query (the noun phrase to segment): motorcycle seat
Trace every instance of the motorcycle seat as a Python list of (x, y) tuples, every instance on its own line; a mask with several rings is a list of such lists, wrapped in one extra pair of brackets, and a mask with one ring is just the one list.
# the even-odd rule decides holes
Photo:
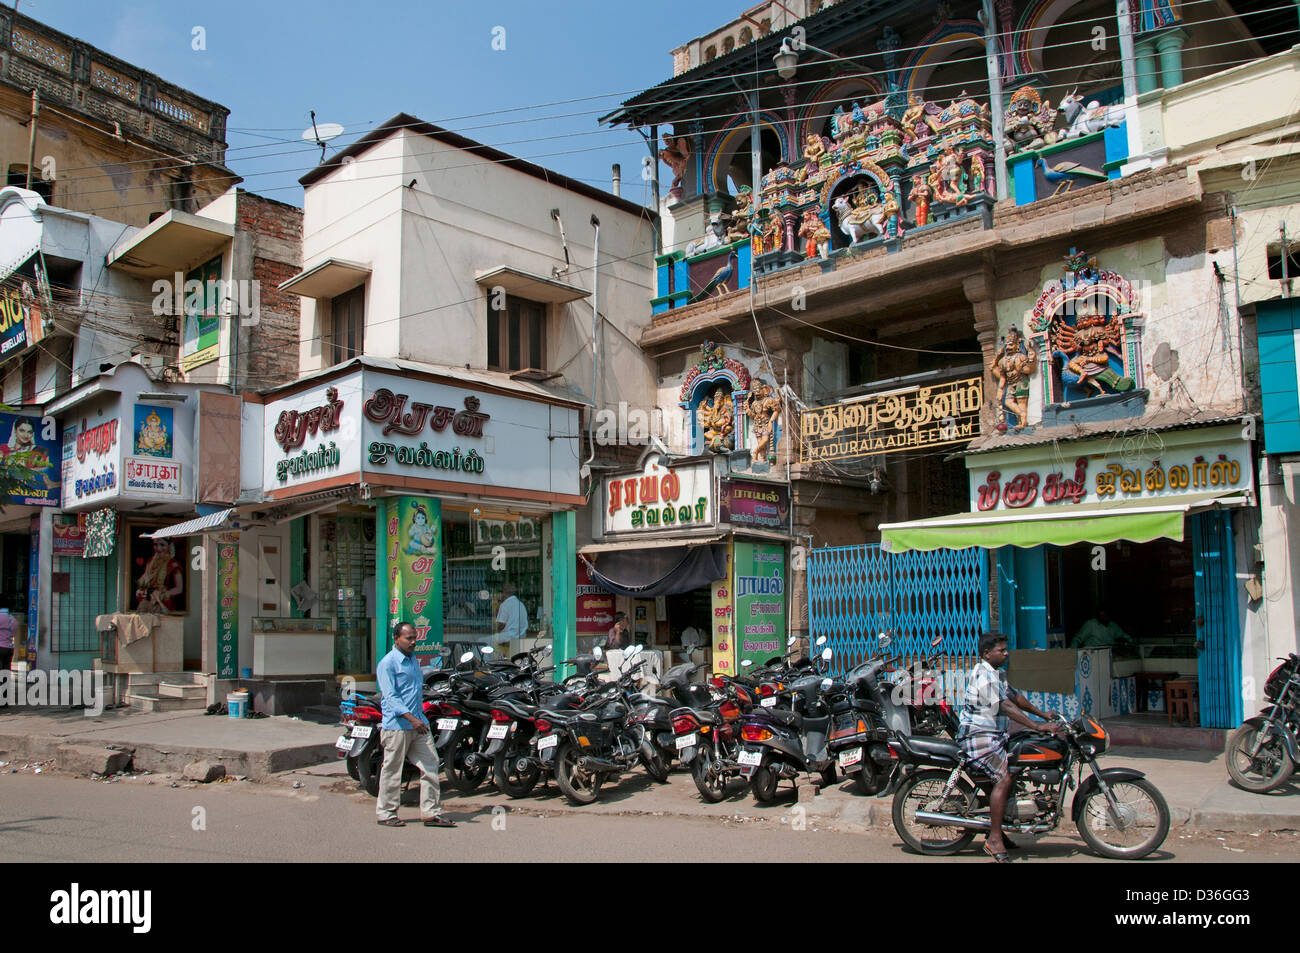
[(956, 741), (912, 736), (907, 739), (907, 745), (914, 751), (920, 754), (932, 755), (957, 761), (962, 759), (962, 753), (960, 745)]
[(669, 700), (660, 698), (642, 693), (635, 693), (630, 696), (630, 701), (634, 704), (647, 704), (666, 707), (673, 704)]
[(755, 713), (760, 717), (765, 718), (777, 724), (788, 726), (799, 727), (802, 723), (802, 717), (797, 713), (787, 709), (767, 708)]

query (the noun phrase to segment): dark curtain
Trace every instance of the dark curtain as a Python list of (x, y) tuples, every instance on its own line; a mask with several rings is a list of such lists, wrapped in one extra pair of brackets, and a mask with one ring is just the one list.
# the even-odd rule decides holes
[(707, 586), (726, 575), (726, 551), (724, 545), (696, 545), (688, 546), (614, 551), (583, 558), (589, 569), (593, 582), (614, 593), (635, 598), (646, 598), (683, 593)]

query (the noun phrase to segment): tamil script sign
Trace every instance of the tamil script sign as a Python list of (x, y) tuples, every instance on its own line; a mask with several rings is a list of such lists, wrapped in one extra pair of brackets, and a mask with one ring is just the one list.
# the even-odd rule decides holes
[(788, 528), (790, 512), (789, 487), (782, 484), (724, 480), (720, 482), (719, 503), (719, 518), (721, 522), (773, 530), (783, 530)]
[(967, 442), (979, 436), (979, 412), (983, 401), (982, 378), (971, 378), (932, 386), (916, 387), (806, 411), (801, 414), (801, 462), (835, 460)]

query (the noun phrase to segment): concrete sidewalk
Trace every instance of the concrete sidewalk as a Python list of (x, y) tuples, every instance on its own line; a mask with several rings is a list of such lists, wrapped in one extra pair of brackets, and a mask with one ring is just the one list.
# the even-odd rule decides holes
[(55, 761), (55, 767), (76, 770), (71, 766), (93, 763), (93, 751), (106, 752), (109, 747), (131, 754), (130, 764), (135, 771), (180, 772), (187, 763), (199, 760), (223, 763), (229, 775), (259, 779), (292, 769), (332, 760), (339, 726), (326, 720), (278, 716), (261, 719), (232, 719), (224, 715), (209, 716), (195, 711), (148, 713), (116, 708), (95, 717), (86, 717), (80, 710), (18, 709), (0, 709), (0, 761)]
[[(54, 762), (54, 768), (87, 774), (85, 755), (110, 754), (109, 747), (130, 753), (133, 771), (177, 772), (196, 759), (223, 763), (229, 775), (280, 783), (296, 780), (332, 793), (354, 793), (357, 788), (333, 750), (341, 728), (327, 716), (312, 720), (281, 716), (239, 720), (196, 712), (144, 713), (119, 708), (89, 719), (79, 711), (0, 709), (0, 762)], [(815, 796), (813, 787), (801, 783), (796, 793), (783, 781), (777, 802), (767, 806), (757, 805), (745, 787), (714, 806), (703, 802), (688, 774), (676, 769), (667, 785), (654, 784), (639, 770), (602, 789), (601, 801), (588, 807), (572, 808), (553, 784), (527, 798), (513, 801), (498, 795), (489, 782), (468, 799), (443, 784), (449, 804), (509, 805), (512, 810), (546, 813), (564, 812), (712, 817), (739, 824), (759, 819), (806, 817), (808, 821), (848, 830), (890, 826), (890, 798), (857, 796), (844, 781)], [(1116, 747), (1106, 754), (1102, 766), (1128, 766), (1144, 771), (1168, 801), (1173, 827), (1249, 834), (1263, 831), (1300, 830), (1300, 784), (1292, 783), (1269, 795), (1254, 795), (1230, 786), (1222, 753), (1199, 749)], [(791, 810), (797, 803), (804, 814)]]

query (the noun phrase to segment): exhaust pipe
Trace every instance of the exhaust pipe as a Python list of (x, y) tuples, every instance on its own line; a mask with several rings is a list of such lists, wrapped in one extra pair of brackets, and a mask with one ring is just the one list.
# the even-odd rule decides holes
[[(918, 811), (914, 817), (919, 823), (936, 826), (958, 827), (978, 831), (989, 831), (992, 823), (987, 817), (973, 818), (934, 812)], [(1012, 833), (1044, 833), (1053, 829), (1051, 824), (1020, 824), (1004, 820), (1002, 831)]]
[(594, 757), (585, 757), (578, 760), (578, 767), (588, 773), (601, 773), (620, 772), (623, 770), (622, 766), (614, 762)]

